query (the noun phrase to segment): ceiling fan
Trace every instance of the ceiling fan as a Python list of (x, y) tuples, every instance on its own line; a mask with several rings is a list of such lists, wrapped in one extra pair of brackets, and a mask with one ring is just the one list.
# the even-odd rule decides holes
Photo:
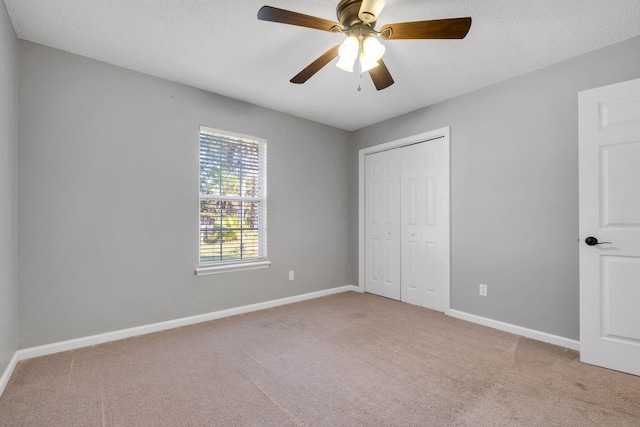
[(258, 20), (290, 24), (325, 31), (344, 34), (348, 37), (342, 44), (332, 47), (290, 80), (293, 83), (300, 84), (304, 83), (332, 60), (339, 56), (337, 66), (346, 71), (352, 72), (355, 65), (359, 65), (361, 73), (368, 71), (377, 90), (384, 89), (395, 83), (382, 58), (385, 48), (377, 38), (388, 40), (411, 39), (463, 39), (470, 29), (472, 19), (469, 17), (397, 23), (384, 25), (378, 32), (374, 29), (380, 13), (386, 4), (386, 0), (341, 0), (336, 9), (337, 16), (339, 23), (308, 15), (264, 5), (258, 12)]

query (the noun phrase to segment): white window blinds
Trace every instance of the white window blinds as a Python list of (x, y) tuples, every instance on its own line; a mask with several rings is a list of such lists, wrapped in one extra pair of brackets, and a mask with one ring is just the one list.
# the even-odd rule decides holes
[(266, 141), (259, 138), (234, 134), (204, 127), (200, 127), (200, 241), (199, 262), (200, 266), (214, 265), (218, 263), (245, 261), (253, 261), (266, 258)]

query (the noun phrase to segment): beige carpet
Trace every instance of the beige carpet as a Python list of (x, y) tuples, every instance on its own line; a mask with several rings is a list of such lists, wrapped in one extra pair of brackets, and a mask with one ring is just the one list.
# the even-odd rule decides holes
[(20, 362), (0, 401), (0, 426), (546, 426), (640, 426), (640, 378), (579, 363), (576, 352), (454, 319), (432, 311), (374, 296), (349, 292), (319, 299)]

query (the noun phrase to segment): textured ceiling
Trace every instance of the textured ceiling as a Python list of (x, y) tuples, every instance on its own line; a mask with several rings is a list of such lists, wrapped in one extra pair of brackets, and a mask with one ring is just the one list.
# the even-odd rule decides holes
[(4, 0), (19, 38), (67, 51), (348, 130), (354, 130), (632, 37), (640, 34), (640, 0), (389, 0), (378, 21), (377, 28), (388, 23), (471, 16), (474, 22), (465, 40), (405, 40), (383, 41), (387, 49), (384, 60), (397, 83), (382, 91), (376, 91), (368, 75), (344, 72), (331, 63), (303, 85), (290, 84), (288, 80), (330, 47), (343, 41), (344, 35), (256, 20), (257, 11), (264, 4), (334, 20), (337, 1), (313, 0)]

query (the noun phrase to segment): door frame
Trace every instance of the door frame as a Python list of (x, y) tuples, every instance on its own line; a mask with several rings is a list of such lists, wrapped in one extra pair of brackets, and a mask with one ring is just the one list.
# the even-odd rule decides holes
[(365, 156), (370, 154), (428, 141), (442, 138), (446, 145), (447, 161), (449, 168), (449, 187), (447, 190), (449, 209), (449, 216), (448, 220), (449, 228), (447, 235), (446, 249), (447, 253), (446, 258), (444, 291), (445, 299), (445, 314), (449, 314), (451, 309), (450, 296), (450, 286), (451, 228), (451, 191), (450, 178), (451, 174), (450, 147), (450, 127), (444, 127), (439, 129), (434, 130), (364, 148), (359, 150), (359, 159), (358, 171), (359, 175), (358, 184), (359, 219), (358, 220), (358, 249), (359, 253), (358, 262), (358, 287), (360, 292), (365, 292), (365, 248), (366, 244), (365, 233)]

